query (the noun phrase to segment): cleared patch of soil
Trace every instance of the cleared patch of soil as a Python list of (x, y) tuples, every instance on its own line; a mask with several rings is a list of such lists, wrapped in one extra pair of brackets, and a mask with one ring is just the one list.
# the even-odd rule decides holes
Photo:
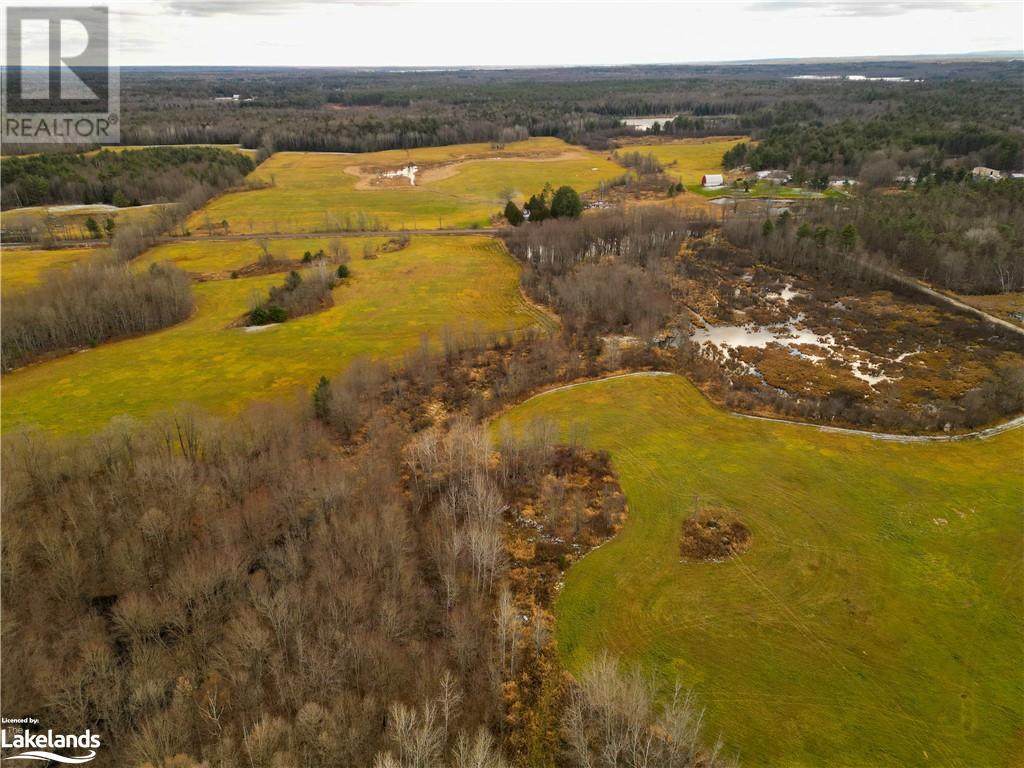
[(751, 536), (748, 528), (723, 509), (709, 508), (683, 521), (680, 543), (680, 554), (685, 561), (719, 562), (738, 555), (749, 549)]

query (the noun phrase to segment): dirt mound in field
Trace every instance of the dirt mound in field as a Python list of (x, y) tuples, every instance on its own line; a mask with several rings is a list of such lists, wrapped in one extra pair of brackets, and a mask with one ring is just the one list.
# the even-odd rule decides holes
[(683, 521), (680, 548), (682, 559), (692, 561), (721, 561), (740, 554), (749, 548), (751, 535), (748, 528), (730, 515), (725, 510), (707, 509)]

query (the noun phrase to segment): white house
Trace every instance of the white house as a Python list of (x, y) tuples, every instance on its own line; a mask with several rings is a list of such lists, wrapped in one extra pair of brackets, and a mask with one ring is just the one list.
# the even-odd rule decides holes
[(846, 188), (858, 184), (858, 181), (854, 179), (840, 177), (830, 180), (829, 185), (833, 188)]
[(1003, 178), (1003, 173), (997, 170), (981, 166), (973, 168), (972, 175), (976, 178), (981, 178), (993, 180), (999, 180)]
[(702, 176), (701, 185), (706, 188), (720, 187), (724, 185), (724, 178), (722, 174), (706, 174)]

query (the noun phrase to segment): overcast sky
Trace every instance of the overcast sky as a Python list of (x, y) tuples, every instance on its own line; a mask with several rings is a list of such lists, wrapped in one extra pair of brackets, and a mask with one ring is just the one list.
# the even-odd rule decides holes
[(634, 2), (447, 2), (364, 0), (358, 2), (261, 0), (133, 0), (109, 3), (119, 16), (118, 46), (120, 65), (453, 66), (607, 65), (633, 63), (679, 63), (749, 59), (934, 54), (1024, 49), (1024, 0), (940, 2), (865, 0), (784, 0), (652, 3)]

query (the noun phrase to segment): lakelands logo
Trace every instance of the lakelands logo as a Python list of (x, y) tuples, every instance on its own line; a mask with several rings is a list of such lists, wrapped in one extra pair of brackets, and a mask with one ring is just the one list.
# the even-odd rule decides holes
[[(40, 761), (46, 764), (54, 763), (67, 764), (83, 764), (92, 761), (97, 755), (96, 751), (101, 745), (100, 737), (87, 729), (81, 734), (63, 734), (48, 730), (44, 733), (33, 732), (30, 727), (19, 728), (10, 730), (5, 726), (0, 732), (0, 746), (5, 752), (3, 761)], [(3, 725), (24, 723), (28, 726), (39, 724), (36, 718), (2, 718)], [(9, 750), (23, 750), (15, 754), (5, 754)], [(62, 754), (74, 752), (79, 754)]]
[(2, 83), (3, 118), (0, 132), (4, 141), (22, 143), (115, 143), (119, 141), (119, 71), (111, 62), (111, 15), (106, 7), (59, 7), (15, 6), (6, 8), (3, 18), (6, 53)]

